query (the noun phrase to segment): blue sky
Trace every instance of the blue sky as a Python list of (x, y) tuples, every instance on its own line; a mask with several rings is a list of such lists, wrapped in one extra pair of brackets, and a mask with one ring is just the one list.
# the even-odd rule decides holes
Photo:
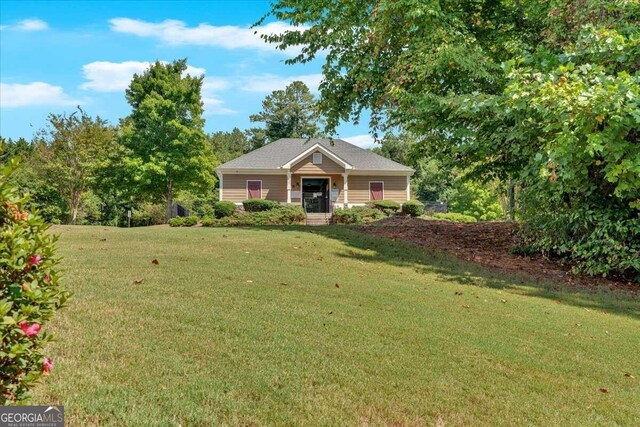
[[(249, 27), (268, 11), (269, 1), (22, 1), (0, 0), (0, 135), (13, 138), (22, 136), (28, 138), (45, 125), (48, 113), (72, 112), (77, 104), (93, 115), (99, 115), (115, 123), (130, 112), (124, 97), (124, 91), (133, 73), (143, 71), (151, 60), (169, 61), (187, 57), (191, 74), (204, 74), (203, 94), (207, 132), (250, 127), (249, 115), (260, 111), (261, 100), (273, 90), (282, 89), (293, 80), (302, 80), (315, 92), (320, 81), (321, 61), (300, 65), (285, 65), (283, 61), (295, 53), (279, 51), (263, 42)], [(362, 146), (371, 146), (366, 117), (359, 125), (345, 123), (338, 130), (341, 137)], [(270, 20), (258, 28), (258, 32), (277, 32), (286, 30), (287, 24)]]

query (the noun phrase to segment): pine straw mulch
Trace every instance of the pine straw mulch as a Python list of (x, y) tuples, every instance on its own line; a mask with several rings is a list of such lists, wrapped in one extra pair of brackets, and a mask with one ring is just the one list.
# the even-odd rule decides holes
[(538, 281), (545, 281), (577, 287), (599, 288), (604, 286), (612, 290), (623, 290), (640, 294), (640, 284), (623, 280), (572, 274), (570, 265), (538, 255), (517, 255), (512, 253), (512, 248), (519, 246), (521, 241), (517, 233), (517, 224), (509, 222), (454, 223), (445, 221), (427, 220), (402, 216), (394, 216), (387, 219), (357, 227), (359, 231), (371, 235), (397, 239), (415, 244), (429, 250), (441, 251), (495, 270), (520, 272)]

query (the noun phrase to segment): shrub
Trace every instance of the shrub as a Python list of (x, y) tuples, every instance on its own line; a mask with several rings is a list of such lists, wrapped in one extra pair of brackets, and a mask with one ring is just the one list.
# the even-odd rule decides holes
[(478, 221), (474, 216), (457, 213), (451, 212), (445, 213), (435, 213), (431, 216), (437, 219), (453, 222), (470, 223), (474, 223)]
[(197, 225), (199, 219), (197, 215), (190, 215), (192, 216), (184, 217), (183, 222), (183, 226), (187, 226), (188, 227)]
[(172, 227), (188, 227), (196, 225), (198, 222), (198, 216), (196, 215), (191, 215), (193, 216), (183, 217), (175, 217), (170, 219), (168, 224)]
[(215, 210), (213, 206), (209, 205), (202, 205), (198, 211), (198, 216), (202, 218), (209, 217), (214, 217), (215, 215)]
[(166, 208), (164, 204), (156, 204), (146, 203), (135, 209), (132, 209), (131, 224), (133, 226), (147, 226), (161, 224), (165, 224), (166, 212)]
[(386, 216), (383, 212), (378, 209), (365, 206), (357, 206), (349, 208), (337, 208), (334, 212), (334, 220), (336, 223), (351, 224), (355, 224), (365, 222), (370, 222), (385, 218)]
[(402, 212), (411, 216), (416, 217), (422, 215), (424, 212), (424, 204), (416, 200), (409, 200), (402, 205)]
[(233, 215), (236, 211), (236, 207), (235, 203), (228, 201), (219, 201), (214, 204), (215, 216), (217, 218), (221, 218)]
[(27, 198), (19, 196), (15, 186), (8, 183), (8, 179), (17, 166), (17, 162), (13, 162), (0, 173), (0, 254), (0, 325), (0, 397), (3, 405), (27, 403), (30, 396), (30, 390), (42, 375), (48, 375), (53, 365), (52, 361), (44, 355), (44, 346), (55, 337), (45, 329), (48, 322), (59, 308), (64, 305), (70, 294), (62, 288), (55, 268), (59, 261), (55, 256), (57, 236), (47, 233), (48, 226), (37, 213), (26, 211)]
[(529, 194), (525, 192), (523, 215), (525, 219), (522, 231), (526, 243), (547, 256), (556, 256), (574, 262), (574, 272), (605, 276), (619, 275), (640, 283), (640, 211), (611, 200), (598, 204), (585, 201), (577, 201), (570, 207), (562, 202), (561, 194), (554, 198), (542, 193)]
[(184, 226), (184, 217), (174, 217), (169, 220), (169, 225), (172, 227), (179, 227)]
[(370, 203), (371, 206), (380, 210), (386, 213), (389, 212), (393, 212), (391, 213), (397, 212), (400, 210), (401, 206), (400, 204), (394, 201), (388, 200), (377, 200), (379, 201), (374, 201)]
[(290, 225), (300, 223), (305, 217), (304, 211), (298, 206), (286, 205), (288, 206), (282, 206), (266, 211), (251, 212), (244, 214), (224, 217), (207, 223), (206, 226), (243, 226), (266, 225)]
[(201, 219), (201, 225), (205, 227), (213, 226), (216, 220), (215, 219), (215, 218), (208, 216), (206, 216)]
[(279, 202), (271, 200), (263, 199), (248, 199), (243, 201), (243, 207), (246, 212), (252, 212), (267, 211), (281, 206)]

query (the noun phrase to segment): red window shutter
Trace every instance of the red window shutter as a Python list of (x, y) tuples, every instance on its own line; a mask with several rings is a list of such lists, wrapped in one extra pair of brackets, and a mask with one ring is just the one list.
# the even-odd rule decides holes
[(261, 181), (248, 181), (247, 183), (248, 197), (250, 199), (260, 199), (262, 195), (261, 186)]
[(371, 182), (370, 185), (370, 199), (373, 200), (383, 200), (384, 196), (383, 193), (383, 183), (379, 182)]

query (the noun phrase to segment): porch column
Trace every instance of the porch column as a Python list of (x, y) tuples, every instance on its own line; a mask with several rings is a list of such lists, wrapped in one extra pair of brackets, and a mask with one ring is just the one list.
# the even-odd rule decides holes
[(290, 169), (287, 173), (287, 204), (291, 204), (291, 172)]
[(410, 185), (410, 177), (411, 176), (407, 175), (406, 180), (406, 198), (408, 202), (411, 198)]
[(348, 207), (348, 172), (342, 173), (343, 177), (343, 203), (345, 208)]
[(222, 201), (223, 199), (223, 175), (220, 171), (216, 171), (219, 178), (219, 201)]

